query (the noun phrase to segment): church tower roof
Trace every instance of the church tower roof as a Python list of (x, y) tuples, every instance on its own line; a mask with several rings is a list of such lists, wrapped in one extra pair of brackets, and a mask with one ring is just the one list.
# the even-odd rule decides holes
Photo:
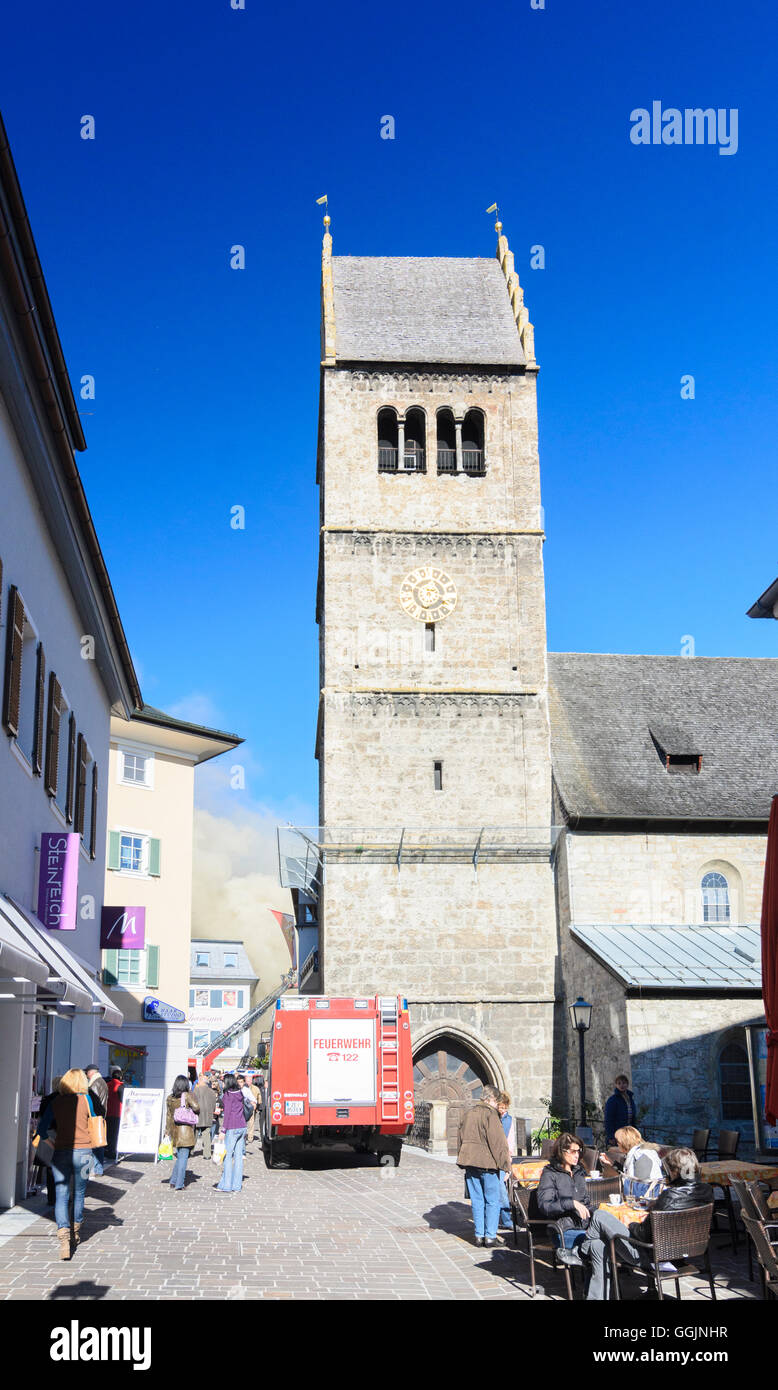
[(349, 256), (332, 256), (332, 240), (328, 225), (324, 238), (322, 268), (322, 354), (325, 364), (368, 362), (431, 363), (535, 370), (533, 333), (508, 244), (497, 223), (499, 234), (496, 258)]

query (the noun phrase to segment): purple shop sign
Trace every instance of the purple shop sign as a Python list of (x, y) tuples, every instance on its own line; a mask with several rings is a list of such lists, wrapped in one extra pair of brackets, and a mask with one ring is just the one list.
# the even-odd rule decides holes
[(100, 945), (101, 949), (143, 949), (145, 945), (145, 907), (137, 906), (103, 906), (101, 913), (101, 922)]
[(42, 832), (41, 838), (37, 918), (50, 930), (75, 930), (77, 925), (79, 848), (81, 836), (76, 833)]

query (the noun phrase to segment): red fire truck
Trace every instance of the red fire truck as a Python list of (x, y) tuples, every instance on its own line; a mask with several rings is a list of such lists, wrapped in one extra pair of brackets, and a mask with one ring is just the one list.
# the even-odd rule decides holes
[(413, 1072), (408, 1004), (401, 996), (332, 997), (312, 996), (280, 997), (276, 1003), (262, 1131), (265, 1158), (268, 1166), (315, 1146), (349, 1145), (359, 1152), (376, 1154), (380, 1164), (399, 1164), (403, 1138), (414, 1122)]

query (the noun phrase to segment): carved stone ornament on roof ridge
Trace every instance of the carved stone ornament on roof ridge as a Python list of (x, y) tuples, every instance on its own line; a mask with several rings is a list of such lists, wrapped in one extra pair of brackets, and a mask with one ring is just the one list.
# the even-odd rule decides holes
[(499, 559), (510, 558), (515, 538), (484, 536), (450, 535), (433, 533), (396, 535), (381, 533), (336, 533), (328, 532), (328, 546), (339, 540), (347, 553), (367, 553), (374, 557), (423, 555), (428, 559), (440, 556), (441, 560), (452, 557), (474, 559), (489, 556)]
[(360, 706), (393, 715), (401, 714), (437, 718), (441, 712), (460, 714), (464, 712), (495, 713), (500, 717), (505, 714), (521, 713), (535, 697), (518, 694), (481, 694), (464, 692), (460, 694), (435, 694), (391, 693), (361, 693), (349, 694), (345, 697), (352, 708)]

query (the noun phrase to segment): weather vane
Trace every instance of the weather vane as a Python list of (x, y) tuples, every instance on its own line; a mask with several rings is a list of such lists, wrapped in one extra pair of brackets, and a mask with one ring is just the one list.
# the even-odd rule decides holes
[(499, 234), (502, 229), (502, 224), (499, 219), (499, 209), (496, 202), (486, 209), (486, 214), (496, 213), (498, 219), (495, 224), (495, 229)]
[(328, 228), (331, 220), (328, 211), (328, 195), (324, 195), (316, 200), (317, 205), (325, 205), (326, 210), (324, 218), (324, 225)]

